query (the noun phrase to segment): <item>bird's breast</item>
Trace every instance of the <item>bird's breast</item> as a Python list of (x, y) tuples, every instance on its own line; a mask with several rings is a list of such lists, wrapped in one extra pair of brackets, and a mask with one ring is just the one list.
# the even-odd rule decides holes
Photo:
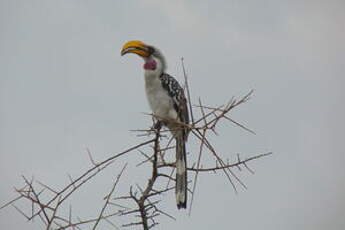
[(160, 80), (159, 77), (152, 76), (148, 75), (145, 75), (145, 88), (148, 101), (153, 113), (158, 116), (164, 118), (172, 119), (176, 119), (176, 113), (174, 110), (173, 106), (173, 102), (172, 100), (165, 89), (163, 88)]

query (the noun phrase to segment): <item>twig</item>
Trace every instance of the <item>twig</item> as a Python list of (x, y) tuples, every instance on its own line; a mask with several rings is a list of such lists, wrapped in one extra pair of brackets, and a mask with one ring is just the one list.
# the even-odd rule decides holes
[(105, 203), (100, 213), (98, 218), (95, 223), (92, 229), (95, 230), (99, 222), (103, 217), (103, 214), (106, 208), (109, 203), (110, 198), (114, 191), (117, 184), (118, 184), (119, 180), (127, 165), (126, 163), (117, 177), (115, 182), (111, 190), (108, 195)]

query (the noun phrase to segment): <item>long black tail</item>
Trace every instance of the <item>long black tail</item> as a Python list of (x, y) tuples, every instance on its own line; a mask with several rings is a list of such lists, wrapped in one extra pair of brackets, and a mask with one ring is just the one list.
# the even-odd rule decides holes
[(182, 208), (186, 208), (187, 200), (187, 169), (186, 155), (185, 140), (183, 136), (184, 135), (177, 135), (176, 140), (176, 183), (175, 192), (177, 205), (178, 209)]

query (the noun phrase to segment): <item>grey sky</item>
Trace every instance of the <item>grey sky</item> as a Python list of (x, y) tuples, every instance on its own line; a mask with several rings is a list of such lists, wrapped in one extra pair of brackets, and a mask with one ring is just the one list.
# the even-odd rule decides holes
[[(85, 148), (89, 148), (99, 160), (141, 141), (127, 130), (147, 127), (151, 121), (141, 112), (149, 112), (143, 88), (142, 61), (134, 56), (119, 57), (121, 46), (128, 40), (138, 39), (159, 47), (168, 59), (169, 73), (182, 80), (180, 57), (185, 57), (194, 101), (201, 97), (206, 104), (219, 105), (234, 96), (238, 97), (255, 88), (255, 93), (252, 100), (235, 111), (232, 117), (246, 124), (257, 132), (255, 136), (229, 124), (221, 128), (221, 134), (215, 143), (233, 159), (238, 152), (244, 157), (252, 154), (273, 151), (275, 155), (250, 164), (257, 174), (238, 173), (250, 189), (235, 194), (222, 176), (205, 176), (200, 179), (192, 217), (176, 211), (172, 198), (167, 197), (166, 209), (177, 217), (177, 222), (161, 217), (159, 229), (275, 229), (298, 230), (345, 229), (345, 169), (344, 138), (345, 96), (343, 91), (345, 70), (345, 1), (276, 1), (272, 0), (254, 1), (168, 1), (156, 0), (134, 1), (84, 1), (80, 0), (40, 1), (0, 0), (0, 203), (14, 197), (13, 186), (21, 185), (21, 175), (32, 176), (58, 188), (68, 182), (67, 173), (76, 176), (89, 166)], [(110, 188), (116, 172), (106, 172), (95, 184), (87, 186), (88, 190), (73, 198), (83, 217), (96, 213), (102, 204), (101, 198)], [(12, 208), (0, 211), (0, 229), (38, 229), (39, 222), (29, 223)], [(133, 153), (130, 169), (145, 173), (145, 168), (134, 169), (141, 158)], [(134, 183), (141, 178), (138, 172), (128, 172), (127, 177)], [(196, 151), (192, 143), (188, 151)], [(116, 167), (120, 168), (124, 162), (119, 162)], [(85, 206), (85, 199), (91, 204)]]

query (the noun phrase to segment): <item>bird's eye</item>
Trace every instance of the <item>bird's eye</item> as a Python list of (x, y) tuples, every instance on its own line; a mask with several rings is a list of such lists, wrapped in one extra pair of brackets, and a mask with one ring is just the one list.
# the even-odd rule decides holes
[(152, 54), (156, 51), (155, 50), (152, 46), (147, 46), (148, 50), (149, 53)]

